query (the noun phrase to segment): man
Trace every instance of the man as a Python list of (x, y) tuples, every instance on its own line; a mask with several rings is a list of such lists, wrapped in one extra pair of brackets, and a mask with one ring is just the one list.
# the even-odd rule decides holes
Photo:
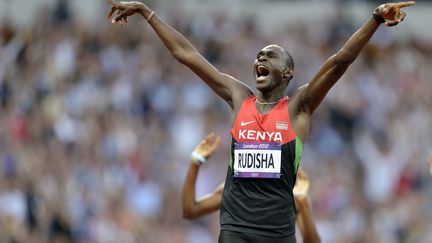
[(405, 13), (399, 10), (403, 7), (415, 5), (415, 1), (380, 5), (366, 22), (345, 44), (337, 53), (327, 59), (307, 85), (295, 92), (291, 98), (284, 97), (285, 90), (294, 73), (294, 63), (289, 53), (280, 46), (270, 45), (263, 48), (258, 54), (253, 66), (253, 72), (256, 82), (257, 95), (243, 83), (233, 77), (220, 72), (206, 60), (186, 38), (163, 21), (146, 5), (140, 2), (116, 2), (108, 0), (112, 6), (109, 17), (117, 11), (116, 15), (111, 22), (127, 22), (127, 17), (137, 13), (144, 17), (174, 57), (181, 63), (189, 68), (223, 99), (228, 103), (231, 109), (232, 136), (231, 159), (228, 168), (220, 212), (221, 230), (218, 242), (295, 242), (295, 208), (292, 190), (294, 186), (303, 145), (308, 135), (311, 116), (330, 89), (345, 72), (350, 64), (354, 61), (382, 22), (389, 26), (396, 25), (404, 19)]
[[(208, 194), (197, 200), (196, 199), (195, 191), (196, 179), (201, 165), (205, 163), (207, 159), (211, 156), (220, 143), (220, 137), (215, 135), (214, 133), (211, 133), (197, 146), (193, 152), (182, 191), (182, 201), (183, 217), (186, 219), (194, 219), (216, 211), (220, 208), (224, 187), (224, 183), (220, 184), (212, 193)], [(300, 168), (297, 174), (297, 179), (293, 190), (297, 211), (297, 217), (296, 221), (300, 229), (304, 243), (316, 243), (321, 242), (315, 226), (310, 209), (307, 197), (310, 185), (309, 179), (306, 173)]]

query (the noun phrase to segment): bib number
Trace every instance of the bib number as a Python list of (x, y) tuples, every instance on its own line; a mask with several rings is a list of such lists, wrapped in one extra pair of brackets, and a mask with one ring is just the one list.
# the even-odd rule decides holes
[(241, 143), (236, 143), (234, 150), (234, 177), (241, 178), (280, 178), (281, 166), (281, 146), (279, 143), (263, 142), (245, 142)]

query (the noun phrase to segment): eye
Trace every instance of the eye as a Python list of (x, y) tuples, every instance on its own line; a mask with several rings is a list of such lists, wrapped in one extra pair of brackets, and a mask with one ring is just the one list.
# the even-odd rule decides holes
[(259, 51), (256, 57), (258, 59), (266, 54), (265, 53), (264, 51), (263, 51)]
[(278, 57), (277, 54), (273, 53), (269, 53), (268, 56), (270, 58), (277, 58)]

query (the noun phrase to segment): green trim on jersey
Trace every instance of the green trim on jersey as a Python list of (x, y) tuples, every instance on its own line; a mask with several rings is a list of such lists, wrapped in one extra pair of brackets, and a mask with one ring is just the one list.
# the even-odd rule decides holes
[(233, 169), (233, 161), (232, 154), (230, 151), (229, 155), (230, 153), (230, 158), (228, 164), (231, 169)]
[(303, 142), (297, 137), (296, 136), (295, 143), (295, 159), (293, 163), (294, 167), (294, 174), (296, 174), (298, 170), (299, 165), (301, 158), (303, 150), (303, 146), (304, 146)]

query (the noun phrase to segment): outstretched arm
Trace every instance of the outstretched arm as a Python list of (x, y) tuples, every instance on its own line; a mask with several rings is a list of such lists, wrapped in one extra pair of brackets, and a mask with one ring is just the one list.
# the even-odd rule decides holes
[(297, 211), (297, 223), (302, 234), (304, 243), (320, 243), (320, 238), (317, 231), (311, 212), (308, 200), (308, 197), (307, 197), (310, 185), (310, 181), (309, 178), (302, 168), (300, 168), (297, 175), (297, 181), (295, 186), (293, 190)]
[(212, 132), (197, 146), (192, 154), (191, 160), (182, 192), (182, 201), (183, 217), (186, 219), (194, 219), (207, 214), (217, 211), (220, 207), (224, 185), (223, 183), (217, 187), (215, 191), (197, 200), (196, 201), (195, 188), (197, 175), (201, 164), (205, 162), (207, 158), (211, 155), (220, 143), (220, 137), (216, 137)]
[(300, 95), (299, 112), (307, 112), (311, 114), (316, 109), (330, 89), (345, 72), (349, 66), (358, 56), (363, 47), (366, 45), (381, 23), (385, 23), (388, 27), (395, 25), (404, 20), (405, 13), (400, 10), (403, 7), (415, 5), (415, 1), (407, 1), (409, 2), (393, 3), (381, 5), (375, 10), (373, 17), (369, 18), (363, 26), (358, 31), (353, 34), (341, 49), (327, 60), (325, 62), (309, 83), (309, 85), (304, 89)]
[(110, 18), (117, 10), (118, 14), (111, 20), (114, 23), (118, 22), (123, 23), (127, 23), (127, 17), (136, 14), (140, 14), (148, 22), (171, 53), (178, 61), (188, 67), (196, 74), (211, 88), (221, 97), (230, 104), (232, 108), (243, 100), (243, 98), (248, 96), (253, 93), (245, 84), (230, 76), (220, 72), (202, 56), (192, 44), (181, 34), (169, 25), (160, 19), (148, 6), (143, 3), (135, 1), (127, 2), (117, 2), (113, 0), (106, 0), (113, 6), (108, 16)]

